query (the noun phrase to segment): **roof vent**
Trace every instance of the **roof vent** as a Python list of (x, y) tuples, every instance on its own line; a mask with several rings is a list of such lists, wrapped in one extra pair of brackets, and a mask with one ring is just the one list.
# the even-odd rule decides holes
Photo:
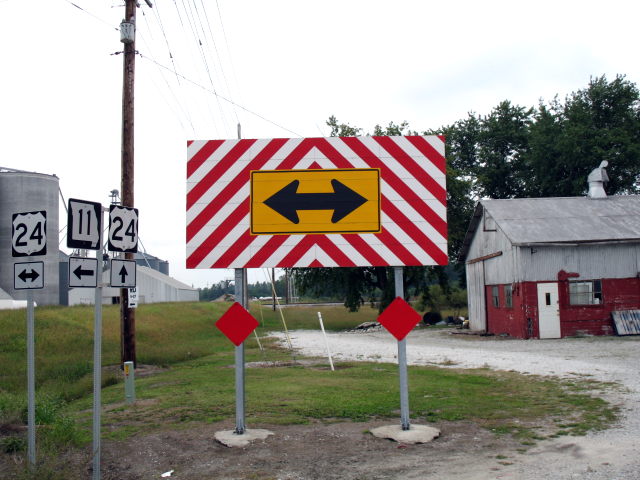
[(596, 199), (606, 198), (607, 196), (604, 187), (605, 183), (609, 181), (609, 179), (605, 169), (608, 165), (608, 162), (606, 161), (602, 161), (599, 167), (594, 169), (589, 175), (587, 180), (589, 185), (588, 196), (589, 198)]

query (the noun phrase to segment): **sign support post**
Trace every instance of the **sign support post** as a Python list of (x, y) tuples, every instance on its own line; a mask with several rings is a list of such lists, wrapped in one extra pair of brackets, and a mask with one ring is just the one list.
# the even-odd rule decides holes
[[(245, 433), (245, 399), (244, 364), (244, 342), (235, 347), (235, 375), (236, 397), (236, 427), (234, 433), (240, 435)], [(248, 306), (245, 293), (246, 287), (246, 269), (235, 269), (235, 295), (236, 301), (242, 305), (246, 310)]]
[(102, 338), (102, 272), (103, 268), (102, 249), (96, 250), (97, 268), (96, 274), (98, 281), (95, 291), (94, 328), (94, 356), (93, 401), (93, 469), (92, 480), (100, 480), (101, 428), (101, 362), (102, 350), (101, 346)]
[(27, 290), (27, 366), (28, 370), (27, 374), (28, 392), (28, 458), (31, 469), (35, 467), (36, 463), (35, 412), (35, 365), (34, 312), (34, 299), (32, 290)]
[[(401, 426), (403, 431), (410, 430), (408, 390), (407, 369), (406, 344), (406, 337), (401, 340), (398, 340), (398, 359), (399, 369), (400, 391), (401, 415)], [(394, 271), (395, 291), (396, 297), (404, 298), (403, 275), (403, 267), (394, 267)]]

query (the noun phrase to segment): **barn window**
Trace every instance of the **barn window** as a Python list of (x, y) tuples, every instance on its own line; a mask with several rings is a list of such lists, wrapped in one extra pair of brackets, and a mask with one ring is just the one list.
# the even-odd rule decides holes
[(512, 285), (510, 284), (504, 286), (505, 303), (505, 307), (510, 308), (512, 308), (513, 305), (512, 300)]
[(496, 224), (494, 219), (485, 211), (484, 221), (483, 228), (484, 231), (496, 231)]
[(596, 305), (602, 303), (602, 291), (601, 280), (594, 280), (592, 281), (575, 281), (569, 282), (569, 300), (571, 305)]
[(493, 286), (492, 289), (492, 301), (493, 305), (496, 309), (500, 307), (499, 298), (499, 287), (497, 286)]

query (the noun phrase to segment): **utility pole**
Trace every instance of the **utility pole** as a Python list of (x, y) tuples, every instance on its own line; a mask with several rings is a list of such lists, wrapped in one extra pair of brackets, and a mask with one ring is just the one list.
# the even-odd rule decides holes
[[(134, 91), (135, 69), (135, 54), (136, 0), (125, 0), (125, 17), (123, 24), (132, 24), (128, 28), (132, 30), (128, 36), (121, 35), (121, 39), (124, 44), (122, 114), (121, 176), (121, 200), (123, 206), (134, 207)], [(121, 346), (121, 363), (129, 361), (136, 363), (135, 317), (135, 310), (128, 307), (128, 289), (120, 288)], [(125, 253), (125, 259), (134, 259), (134, 253)]]

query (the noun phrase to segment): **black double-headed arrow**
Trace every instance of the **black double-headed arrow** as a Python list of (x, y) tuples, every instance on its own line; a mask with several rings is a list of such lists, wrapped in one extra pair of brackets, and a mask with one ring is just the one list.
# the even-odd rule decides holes
[(331, 222), (335, 224), (368, 201), (368, 200), (336, 179), (332, 179), (331, 183), (334, 191), (330, 193), (298, 193), (299, 180), (293, 181), (264, 201), (266, 205), (295, 224), (299, 224), (298, 210), (333, 210)]
[(73, 272), (76, 276), (77, 278), (81, 280), (83, 275), (84, 276), (91, 276), (95, 275), (95, 271), (94, 270), (90, 270), (82, 269), (82, 266), (78, 266)]
[(33, 269), (31, 269), (31, 273), (27, 274), (27, 269), (23, 270), (18, 276), (22, 281), (26, 283), (27, 279), (28, 279), (32, 282), (36, 280), (40, 275)]

